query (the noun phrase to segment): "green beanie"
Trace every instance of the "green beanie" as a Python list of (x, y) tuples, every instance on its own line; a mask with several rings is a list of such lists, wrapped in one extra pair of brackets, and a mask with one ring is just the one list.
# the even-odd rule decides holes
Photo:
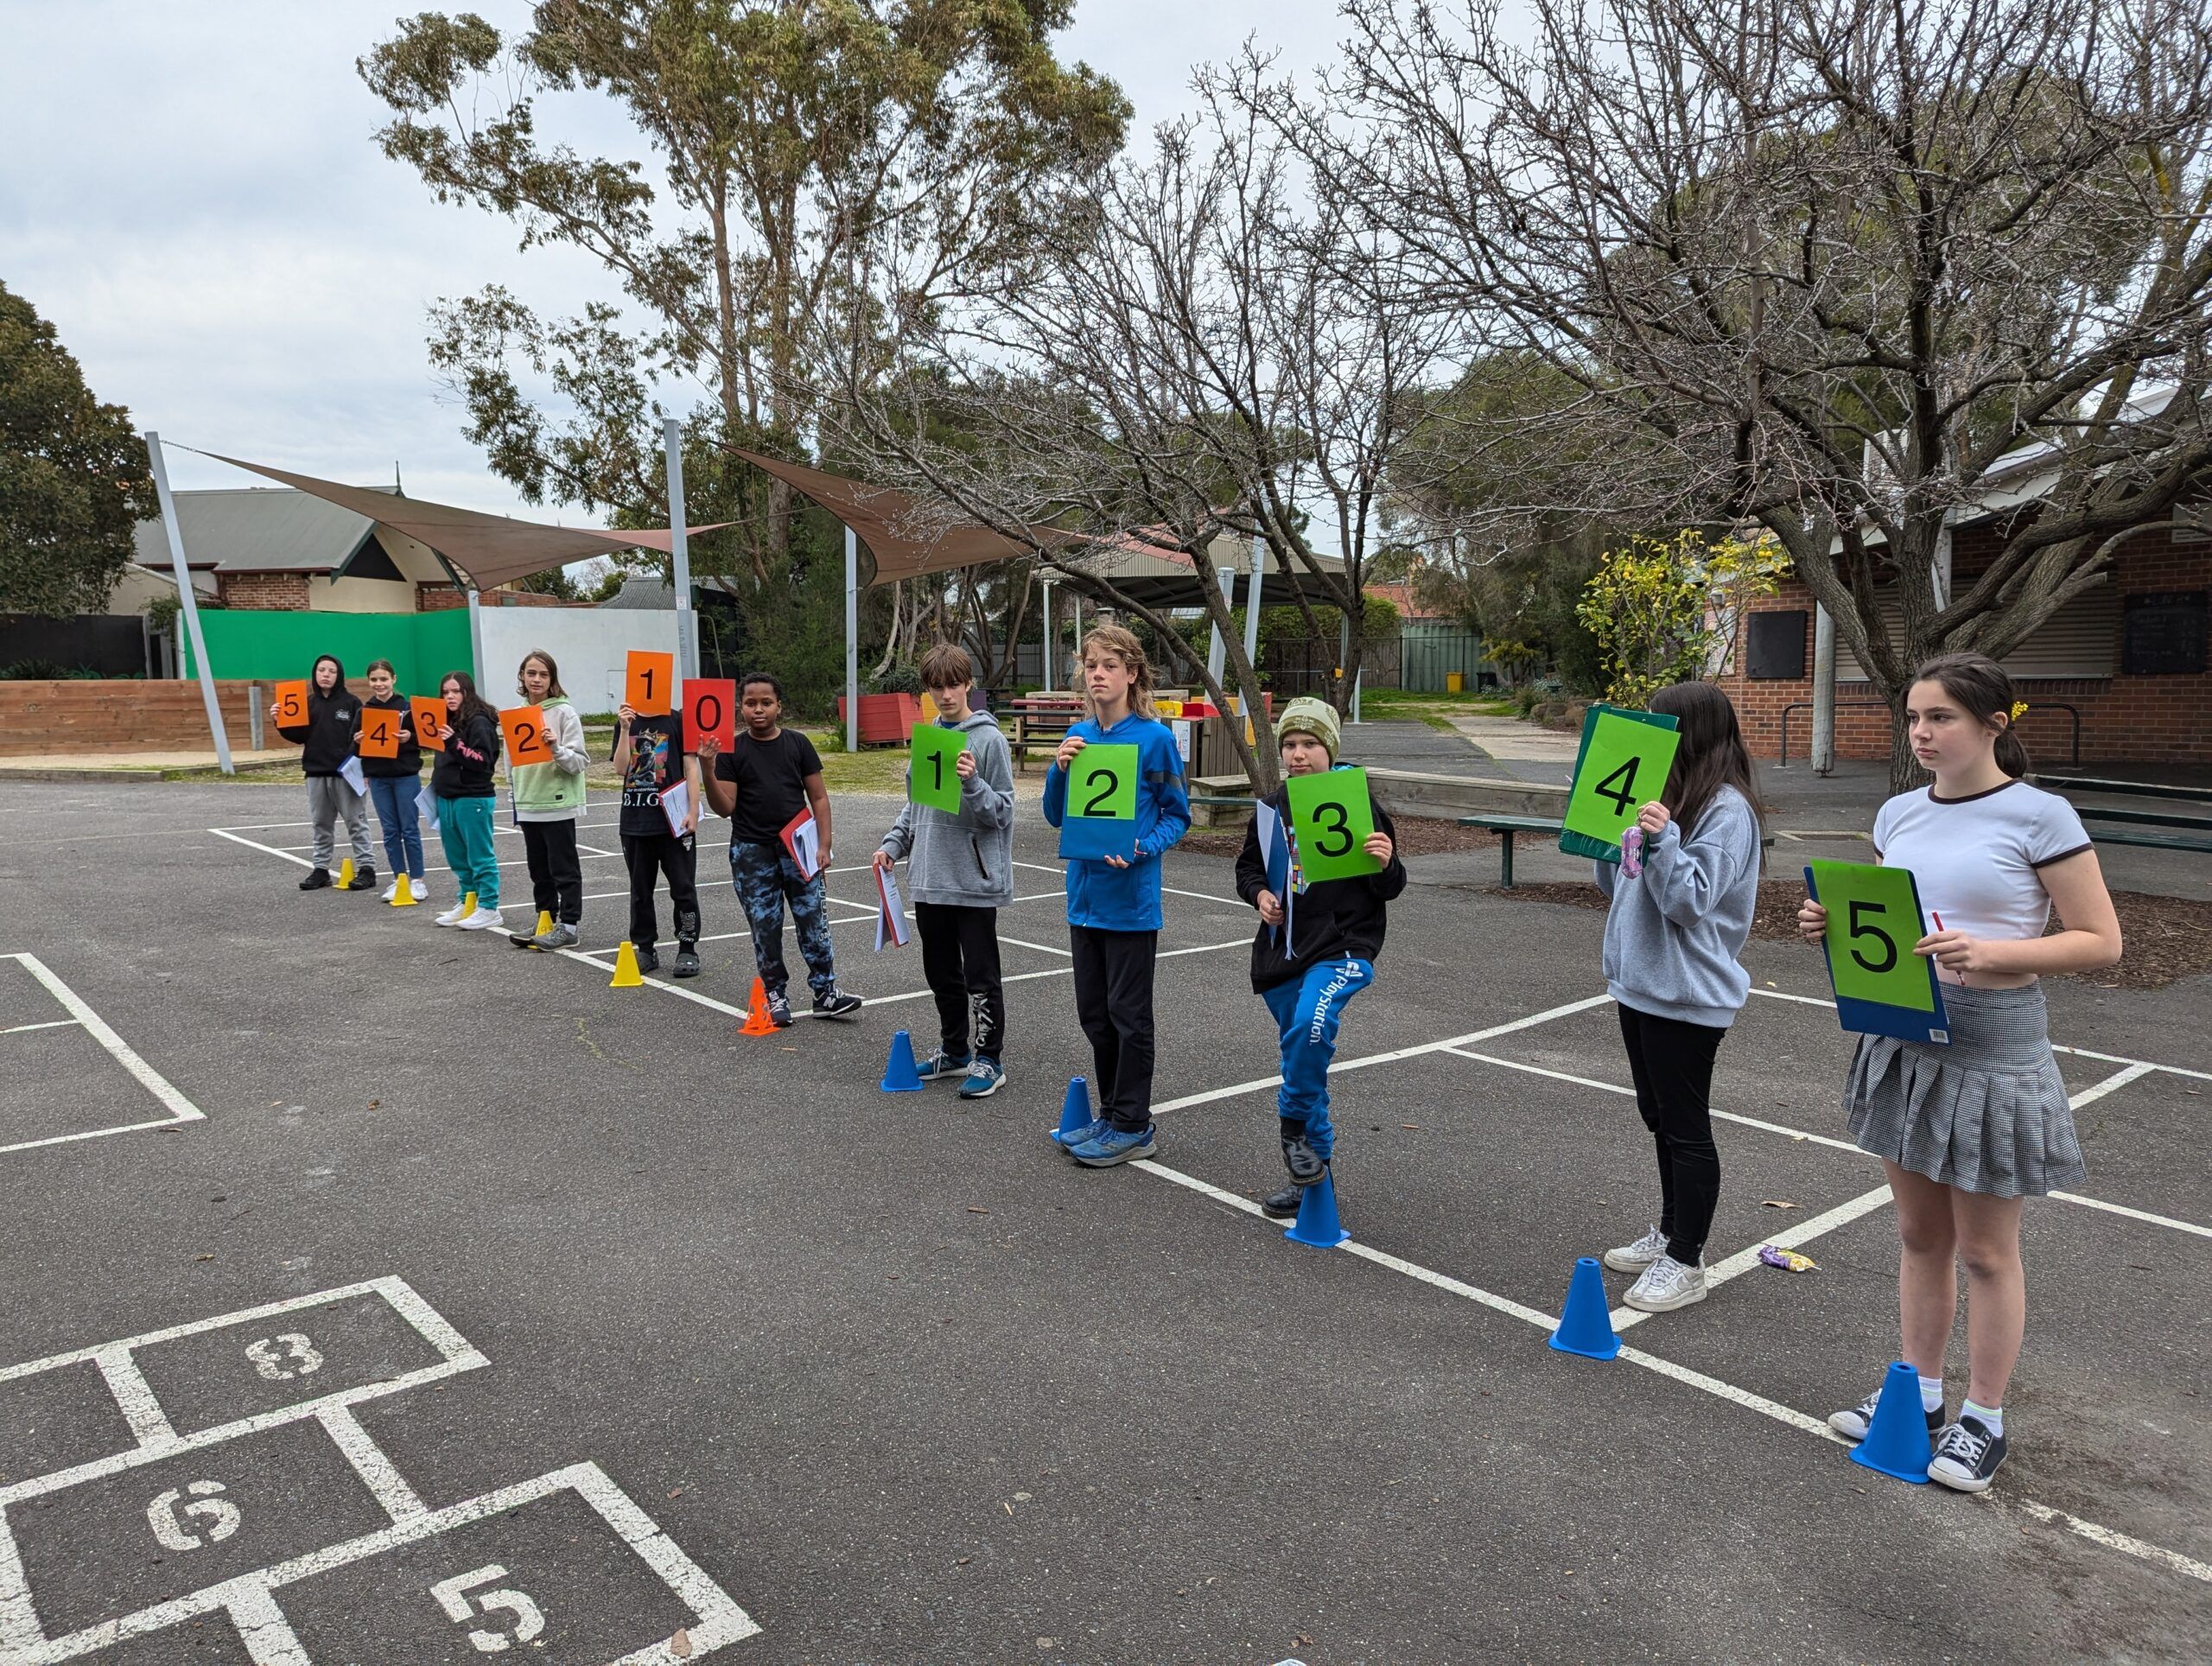
[(1301, 696), (1288, 702), (1275, 721), (1274, 733), (1279, 747), (1285, 735), (1294, 731), (1309, 734), (1322, 742), (1332, 764), (1337, 760), (1340, 741), (1340, 720), (1334, 708), (1327, 702), (1313, 696)]

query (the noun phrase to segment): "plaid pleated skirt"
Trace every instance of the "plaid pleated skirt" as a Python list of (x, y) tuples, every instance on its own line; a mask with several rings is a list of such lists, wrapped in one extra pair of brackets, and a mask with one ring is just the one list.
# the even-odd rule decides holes
[(1942, 1184), (1993, 1197), (2038, 1196), (2081, 1183), (2086, 1173), (2067, 1094), (2048, 1042), (2046, 1003), (2040, 986), (1986, 989), (1946, 984), (1942, 990), (1951, 1042), (1948, 1046), (1861, 1035), (1844, 1093), (1849, 1130), (1859, 1148)]

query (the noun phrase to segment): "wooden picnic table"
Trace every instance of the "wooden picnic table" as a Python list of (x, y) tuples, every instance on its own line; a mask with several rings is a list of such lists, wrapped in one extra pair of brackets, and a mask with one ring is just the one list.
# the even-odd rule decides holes
[(1014, 697), (1005, 703), (1014, 718), (1015, 732), (1011, 743), (1019, 771), (1025, 772), (1030, 747), (1042, 744), (1049, 752), (1056, 750), (1071, 726), (1084, 717), (1084, 705), (1080, 696), (1046, 695)]

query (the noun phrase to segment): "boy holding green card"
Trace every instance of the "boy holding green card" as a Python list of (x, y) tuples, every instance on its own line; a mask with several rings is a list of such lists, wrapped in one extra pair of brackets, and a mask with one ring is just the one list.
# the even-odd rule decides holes
[(939, 711), (937, 723), (916, 726), (911, 742), (907, 802), (872, 859), (874, 868), (884, 870), (903, 857), (910, 862), (906, 887), (920, 939), (925, 974), (940, 1018), (940, 1046), (918, 1065), (924, 1081), (959, 1079), (962, 1099), (988, 1097), (1002, 1084), (1005, 1017), (995, 911), (1012, 901), (1013, 777), (1009, 747), (994, 717), (969, 709), (973, 662), (963, 648), (941, 643), (922, 656), (919, 676)]
[(1326, 1179), (1334, 1148), (1326, 1080), (1344, 1005), (1374, 980), (1374, 963), (1384, 940), (1386, 905), (1401, 894), (1408, 880), (1390, 818), (1372, 801), (1364, 771), (1337, 764), (1340, 719), (1327, 702), (1302, 696), (1287, 704), (1274, 725), (1285, 783), (1265, 799), (1249, 827), (1235, 871), (1238, 893), (1258, 910), (1262, 922), (1253, 944), (1250, 979), (1280, 1033), (1282, 1084), (1278, 1095), (1279, 1136), (1290, 1186), (1265, 1198), (1262, 1207), (1271, 1218), (1294, 1218), (1304, 1189)]

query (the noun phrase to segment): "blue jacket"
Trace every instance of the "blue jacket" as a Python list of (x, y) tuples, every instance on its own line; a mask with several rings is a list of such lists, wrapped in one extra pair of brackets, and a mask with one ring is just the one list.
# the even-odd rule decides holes
[[(1138, 858), (1127, 868), (1115, 868), (1101, 860), (1077, 859), (1068, 862), (1066, 883), (1067, 921), (1073, 925), (1120, 932), (1158, 931), (1163, 926), (1160, 857), (1190, 830), (1190, 814), (1180, 754), (1171, 730), (1163, 722), (1132, 714), (1108, 729), (1088, 719), (1072, 725), (1068, 733), (1088, 742), (1134, 742), (1140, 747), (1135, 833)], [(1046, 820), (1056, 829), (1062, 824), (1065, 810), (1067, 777), (1056, 763), (1048, 773), (1042, 798)]]

